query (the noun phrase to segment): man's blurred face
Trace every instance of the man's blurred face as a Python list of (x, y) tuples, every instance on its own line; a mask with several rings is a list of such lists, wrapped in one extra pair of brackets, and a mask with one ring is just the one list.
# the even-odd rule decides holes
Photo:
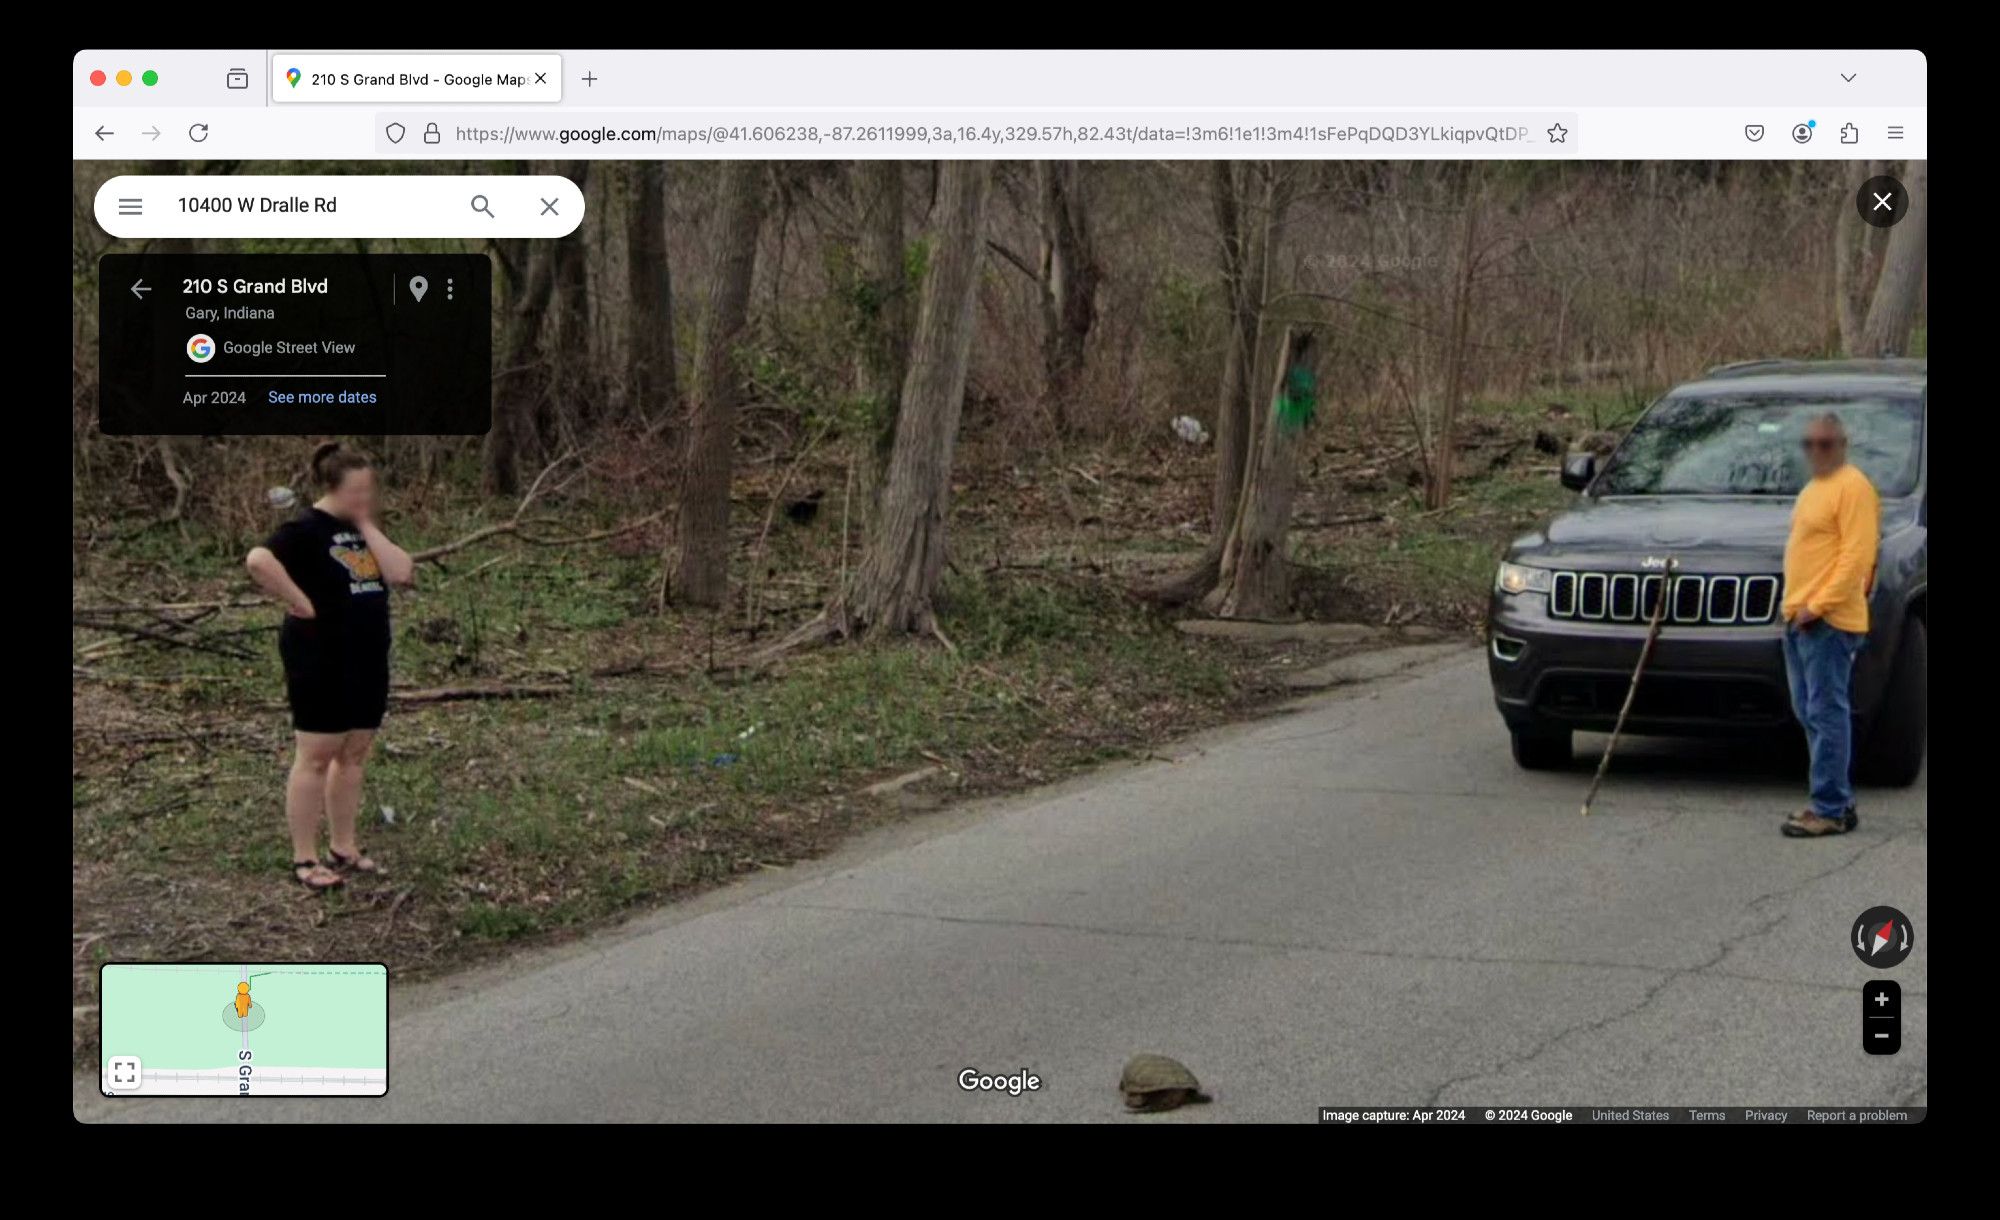
[(1802, 443), (1808, 466), (1814, 476), (1823, 475), (1836, 469), (1845, 461), (1847, 441), (1843, 431), (1834, 425), (1822, 420), (1808, 425)]

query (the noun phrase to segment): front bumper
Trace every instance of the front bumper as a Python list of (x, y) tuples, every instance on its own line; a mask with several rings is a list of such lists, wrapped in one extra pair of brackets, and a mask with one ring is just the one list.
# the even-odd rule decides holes
[[(1488, 607), (1487, 657), (1496, 703), (1511, 730), (1561, 728), (1604, 730), (1615, 724), (1648, 632), (1649, 625), (1550, 618), (1545, 594), (1493, 594)], [(1626, 731), (1645, 734), (1704, 735), (1780, 729), (1792, 723), (1779, 622), (1752, 626), (1664, 625), (1639, 688)]]

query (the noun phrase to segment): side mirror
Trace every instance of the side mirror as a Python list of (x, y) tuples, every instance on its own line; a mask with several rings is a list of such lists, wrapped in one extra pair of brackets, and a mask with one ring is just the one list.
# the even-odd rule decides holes
[(1597, 460), (1595, 455), (1590, 453), (1568, 455), (1563, 462), (1560, 476), (1561, 486), (1574, 491), (1583, 491), (1594, 478), (1597, 471)]

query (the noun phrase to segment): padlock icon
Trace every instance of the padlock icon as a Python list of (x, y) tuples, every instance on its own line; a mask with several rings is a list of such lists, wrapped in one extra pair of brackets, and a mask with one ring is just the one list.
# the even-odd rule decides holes
[(426, 144), (441, 144), (441, 134), (437, 123), (431, 122), (426, 125), (423, 138)]

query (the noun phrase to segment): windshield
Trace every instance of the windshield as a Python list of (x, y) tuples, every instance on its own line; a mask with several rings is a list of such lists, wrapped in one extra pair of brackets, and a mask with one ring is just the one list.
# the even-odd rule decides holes
[(1794, 496), (1807, 478), (1800, 443), (1805, 426), (1814, 418), (1832, 411), (1842, 419), (1849, 438), (1849, 456), (1885, 498), (1906, 495), (1915, 488), (1921, 451), (1922, 403), (1920, 397), (1860, 396), (1745, 392), (1664, 399), (1644, 414), (1612, 456), (1592, 491), (1599, 495), (1697, 494)]

